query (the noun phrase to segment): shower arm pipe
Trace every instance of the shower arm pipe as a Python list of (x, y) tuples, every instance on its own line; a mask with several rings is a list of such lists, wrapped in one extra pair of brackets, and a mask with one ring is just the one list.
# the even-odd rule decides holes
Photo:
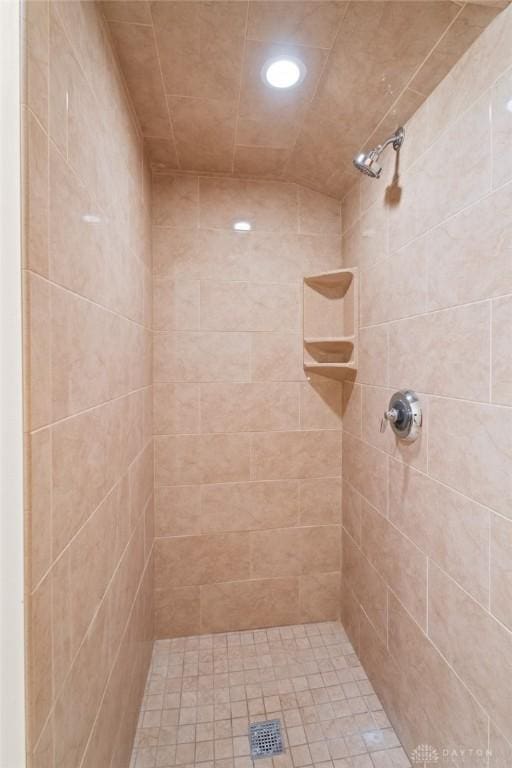
[(374, 151), (379, 155), (391, 144), (393, 144), (394, 148), (397, 149), (396, 145), (397, 139), (396, 132), (390, 136), (381, 144), (376, 147)]

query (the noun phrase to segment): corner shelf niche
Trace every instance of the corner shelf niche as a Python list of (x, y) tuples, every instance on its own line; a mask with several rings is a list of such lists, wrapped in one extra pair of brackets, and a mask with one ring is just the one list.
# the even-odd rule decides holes
[(357, 289), (357, 269), (344, 269), (304, 277), (303, 311), (304, 333), (304, 368), (307, 373), (312, 373), (340, 380), (354, 377), (357, 370), (358, 296)]

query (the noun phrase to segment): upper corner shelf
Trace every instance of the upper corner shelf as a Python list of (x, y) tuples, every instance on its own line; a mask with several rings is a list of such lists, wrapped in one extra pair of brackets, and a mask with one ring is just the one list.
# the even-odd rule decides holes
[(338, 288), (339, 292), (345, 294), (352, 282), (354, 275), (354, 270), (348, 269), (341, 269), (343, 270), (338, 270), (326, 272), (315, 275), (304, 277), (304, 282), (310, 286), (321, 290), (323, 288)]
[(304, 277), (304, 369), (310, 373), (315, 373), (339, 380), (354, 376), (357, 369), (358, 294), (357, 293), (357, 269), (341, 269)]

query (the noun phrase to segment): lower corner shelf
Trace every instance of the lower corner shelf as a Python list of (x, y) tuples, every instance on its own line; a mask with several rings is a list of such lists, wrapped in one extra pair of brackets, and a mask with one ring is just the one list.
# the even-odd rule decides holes
[(355, 363), (351, 362), (345, 363), (332, 363), (310, 362), (308, 363), (304, 363), (304, 370), (307, 372), (327, 377), (341, 381), (347, 379), (354, 378), (357, 370)]

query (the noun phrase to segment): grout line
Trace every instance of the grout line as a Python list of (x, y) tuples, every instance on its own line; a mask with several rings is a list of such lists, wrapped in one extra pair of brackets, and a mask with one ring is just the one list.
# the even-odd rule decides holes
[(398, 318), (390, 319), (380, 322), (360, 326), (363, 329), (368, 329), (384, 327), (410, 321), (418, 318), (429, 317), (437, 314), (451, 312), (468, 307), (492, 302), (496, 298), (511, 298), (512, 294), (504, 294), (497, 297), (489, 297), (466, 302), (460, 304), (452, 305), (414, 314), (403, 316)]
[(245, 70), (247, 46), (248, 39), (247, 34), (248, 30), (249, 8), (249, 1), (246, 0), (246, 8), (243, 41), (240, 71), (240, 77), (238, 87), (238, 93), (236, 101), (236, 113), (233, 140), (233, 148), (231, 160), (231, 173), (235, 174), (235, 158), (237, 147), (237, 140), (240, 117), (240, 111), (242, 88), (243, 81)]
[(172, 118), (163, 75), (160, 52), (157, 39), (152, 10), (151, 5), (150, 6), (151, 24), (154, 48), (158, 65), (162, 90), (163, 95), (170, 128), (170, 138), (173, 142), (178, 168), (181, 168), (181, 163), (178, 151), (178, 147)]
[(494, 301), (492, 298), (489, 302), (490, 307), (489, 308), (489, 403), (493, 403), (493, 388), (494, 384), (493, 357), (493, 329), (494, 315), (493, 311), (494, 307)]
[[(129, 475), (133, 466), (147, 449), (151, 441), (148, 441), (129, 464), (109, 489), (104, 496), (72, 536), (55, 558), (52, 551), (52, 562), (40, 578), (35, 586), (31, 587), (30, 594), (32, 594), (40, 587), (42, 583), (49, 575), (54, 567), (63, 557), (69, 548), (81, 534), (83, 530), (89, 523), (109, 497), (115, 492), (124, 480), (129, 481)], [(128, 520), (130, 523), (130, 512), (128, 509)], [(53, 551), (53, 537), (52, 539), (52, 549)]]
[(129, 398), (149, 389), (154, 385), (150, 384), (115, 397), (69, 415), (48, 423), (33, 430), (29, 430), (28, 434), (33, 435), (48, 429), (53, 430), (54, 427), (78, 417), (92, 412), (97, 409), (103, 408), (119, 401), (125, 398)]
[[(375, 127), (362, 146), (366, 146), (388, 117), (392, 112), (415, 78), (422, 68), (427, 62), (448, 32), (462, 13), (465, 7), (464, 3), (452, 19), (448, 24), (445, 30), (436, 41), (425, 57), (413, 73), (390, 107)], [(431, 94), (424, 94), (414, 89), (410, 89), (414, 92), (424, 97), (426, 101)], [(408, 122), (415, 113), (406, 120)]]

